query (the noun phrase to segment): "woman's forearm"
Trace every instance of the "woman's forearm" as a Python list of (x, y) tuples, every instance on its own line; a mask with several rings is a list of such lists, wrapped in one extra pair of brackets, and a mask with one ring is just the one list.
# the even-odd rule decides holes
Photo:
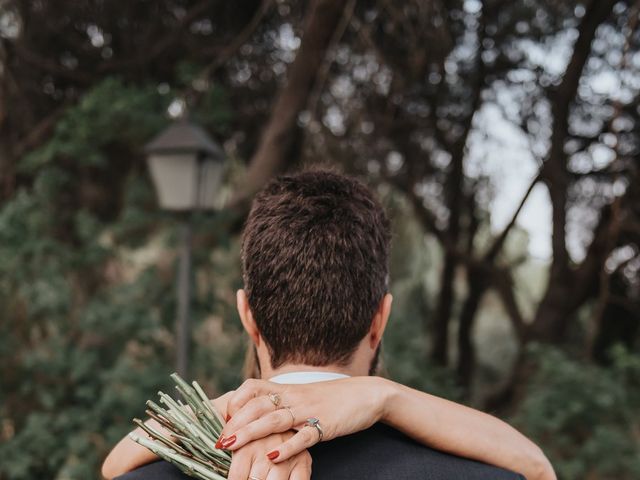
[[(126, 435), (112, 450), (106, 458), (102, 466), (101, 472), (103, 477), (109, 480), (158, 459), (154, 453), (134, 441)], [(154, 420), (150, 420), (145, 423), (158, 430), (163, 428)], [(138, 427), (132, 432), (143, 437), (147, 435), (142, 428)]]
[(401, 431), (422, 444), (460, 456), (473, 459), (521, 473), (529, 480), (555, 480), (556, 476), (550, 463), (539, 447), (506, 423), (492, 416), (450, 401), (427, 394), (381, 378), (382, 386), (385, 392), (382, 418), (383, 422)]

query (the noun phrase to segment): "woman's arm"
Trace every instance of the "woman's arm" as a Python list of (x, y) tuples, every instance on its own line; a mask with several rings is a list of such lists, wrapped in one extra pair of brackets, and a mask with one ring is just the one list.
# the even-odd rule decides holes
[[(236, 436), (232, 450), (269, 433), (303, 427), (305, 419), (312, 417), (320, 419), (325, 441), (362, 430), (380, 421), (390, 425), (425, 445), (444, 451), (522, 473), (529, 480), (556, 480), (553, 469), (539, 447), (506, 423), (485, 413), (418, 391), (379, 377), (354, 377), (347, 379), (302, 385), (282, 385), (256, 380), (248, 381), (229, 398), (228, 411), (232, 418), (222, 431), (223, 437)], [(278, 448), (276, 463), (318, 442), (319, 436), (313, 427), (305, 428)], [(276, 392), (281, 398), (281, 405), (287, 405), (287, 409), (276, 409), (267, 394)]]
[[(101, 469), (101, 473), (104, 478), (110, 480), (118, 476), (152, 462), (158, 459), (158, 456), (149, 450), (135, 442), (127, 436), (124, 436), (110, 452), (104, 461)], [(154, 428), (160, 430), (165, 430), (156, 420), (149, 420), (145, 423)], [(142, 428), (138, 427), (132, 432), (142, 437), (148, 436)]]
[(521, 473), (529, 480), (555, 480), (556, 476), (549, 461), (539, 447), (514, 428), (497, 418), (474, 409), (388, 381), (380, 379), (388, 393), (385, 398), (381, 421), (401, 431), (422, 444), (460, 456), (473, 459)]

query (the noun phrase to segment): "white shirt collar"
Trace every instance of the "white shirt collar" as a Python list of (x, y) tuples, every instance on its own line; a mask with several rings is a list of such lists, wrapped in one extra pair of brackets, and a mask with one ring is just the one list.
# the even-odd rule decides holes
[(303, 384), (334, 380), (349, 377), (348, 375), (332, 372), (310, 371), (306, 372), (302, 371), (300, 372), (293, 372), (280, 374), (268, 379), (272, 382), (282, 384)]

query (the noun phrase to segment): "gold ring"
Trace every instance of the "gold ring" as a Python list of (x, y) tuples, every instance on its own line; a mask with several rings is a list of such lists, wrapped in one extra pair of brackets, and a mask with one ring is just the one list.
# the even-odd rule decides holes
[(268, 397), (271, 402), (276, 408), (277, 410), (279, 407), (281, 402), (281, 398), (279, 394), (277, 393), (270, 393), (269, 392)]
[(295, 420), (295, 416), (291, 408), (292, 407), (287, 405), (282, 407), (283, 408), (287, 410), (291, 416), (292, 420), (292, 427), (295, 426), (296, 422)]

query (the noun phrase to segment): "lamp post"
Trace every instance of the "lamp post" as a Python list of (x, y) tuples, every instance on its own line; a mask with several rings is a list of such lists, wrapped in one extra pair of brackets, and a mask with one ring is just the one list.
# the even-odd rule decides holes
[(192, 272), (191, 257), (192, 244), (191, 237), (191, 213), (197, 210), (214, 209), (216, 194), (220, 186), (225, 156), (220, 146), (200, 127), (185, 120), (179, 120), (160, 133), (145, 146), (148, 164), (160, 207), (163, 209), (179, 213), (180, 223), (180, 245), (179, 264), (177, 276), (177, 305), (175, 329), (176, 345), (176, 371), (183, 377), (187, 376), (190, 338), (189, 332), (191, 283)]

